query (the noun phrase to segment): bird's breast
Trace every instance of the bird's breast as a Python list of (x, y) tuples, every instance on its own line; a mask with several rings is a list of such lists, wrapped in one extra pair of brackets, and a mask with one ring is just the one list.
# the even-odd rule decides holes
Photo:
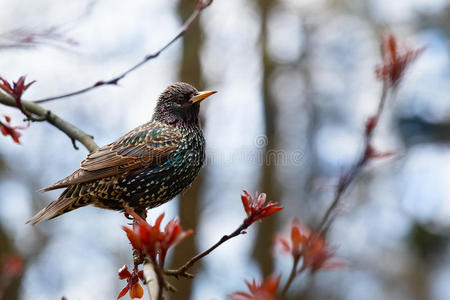
[(170, 200), (190, 186), (198, 174), (205, 160), (205, 141), (200, 129), (196, 130), (190, 129), (184, 131), (176, 149), (164, 163), (154, 166), (150, 166), (132, 179), (128, 181), (128, 187), (131, 191), (127, 193), (128, 201), (131, 206), (144, 206), (149, 208), (157, 206)]

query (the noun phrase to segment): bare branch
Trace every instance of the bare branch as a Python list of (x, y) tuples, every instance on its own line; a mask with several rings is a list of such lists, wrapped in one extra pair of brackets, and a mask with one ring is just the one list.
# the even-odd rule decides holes
[(388, 87), (386, 83), (383, 83), (382, 92), (376, 114), (368, 120), (372, 120), (373, 124), (370, 124), (370, 129), (366, 123), (366, 128), (364, 146), (363, 150), (356, 161), (347, 172), (341, 175), (335, 194), (334, 198), (323, 217), (319, 226), (319, 232), (326, 232), (333, 221), (335, 215), (333, 215), (341, 200), (343, 195), (351, 184), (357, 177), (360, 172), (367, 163), (371, 157), (369, 154), (372, 148), (372, 138), (374, 130), (382, 114), (388, 94)]
[(235, 231), (228, 235), (225, 235), (216, 243), (212, 246), (206, 250), (193, 257), (182, 266), (175, 270), (165, 270), (165, 274), (168, 275), (177, 277), (182, 276), (187, 277), (192, 279), (193, 275), (186, 272), (195, 265), (194, 264), (204, 257), (210, 253), (222, 244), (230, 239), (235, 237), (241, 234), (244, 234), (246, 229), (252, 225), (247, 222), (243, 222)]
[(377, 78), (383, 82), (382, 91), (376, 113), (368, 119), (366, 123), (364, 148), (359, 157), (348, 171), (341, 176), (336, 191), (335, 196), (324, 216), (319, 226), (320, 232), (326, 232), (335, 217), (334, 213), (340, 202), (342, 196), (349, 186), (356, 178), (359, 173), (371, 158), (389, 156), (389, 153), (382, 154), (376, 153), (372, 146), (372, 138), (374, 130), (377, 126), (384, 109), (387, 98), (390, 94), (395, 95), (396, 90), (403, 77), (408, 66), (423, 52), (425, 48), (421, 48), (416, 50), (405, 47), (401, 51), (396, 39), (393, 35), (388, 35), (383, 39), (381, 44), (382, 56), (382, 64), (376, 66), (375, 71)]
[(185, 22), (177, 34), (171, 39), (161, 48), (157, 51), (151, 54), (146, 55), (142, 60), (122, 73), (112, 79), (108, 80), (101, 80), (88, 87), (75, 91), (57, 96), (50, 97), (37, 100), (33, 101), (36, 103), (41, 103), (69, 97), (87, 92), (101, 86), (108, 85), (117, 85), (119, 81), (126, 77), (130, 73), (137, 69), (151, 60), (157, 57), (164, 51), (168, 48), (176, 41), (183, 36), (190, 26), (194, 20), (198, 17), (202, 10), (209, 6), (214, 0), (199, 0), (196, 8), (189, 18)]
[(293, 263), (292, 268), (290, 274), (286, 283), (280, 294), (281, 298), (284, 299), (286, 294), (297, 275), (302, 271), (297, 269), (299, 261), (300, 258), (298, 257), (299, 258), (295, 257)]
[[(26, 111), (34, 115), (34, 119), (45, 120), (49, 123), (63, 132), (70, 138), (75, 146), (75, 141), (78, 141), (84, 145), (89, 152), (92, 152), (100, 147), (94, 142), (93, 137), (70, 123), (62, 119), (50, 111), (35, 103), (27, 101), (22, 100), (21, 102)], [(10, 96), (0, 92), (0, 103), (9, 106), (13, 107), (18, 108), (15, 100)]]

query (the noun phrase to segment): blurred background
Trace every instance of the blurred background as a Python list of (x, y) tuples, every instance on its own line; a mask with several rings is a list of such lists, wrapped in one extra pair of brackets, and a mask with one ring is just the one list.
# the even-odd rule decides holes
[[(179, 245), (170, 257), (170, 265), (176, 267), (199, 251), (205, 249), (238, 226), (244, 217), (239, 195), (242, 189), (267, 192), (269, 200), (281, 202), (286, 209), (251, 228), (246, 236), (235, 238), (212, 253), (195, 270), (195, 280), (171, 280), (180, 291), (170, 299), (224, 299), (235, 290), (246, 290), (243, 279), (262, 278), (274, 272), (286, 279), (291, 265), (291, 258), (273, 251), (273, 233), (286, 232), (293, 217), (297, 217), (307, 224), (316, 225), (333, 197), (333, 186), (341, 173), (354, 161), (362, 147), (365, 120), (376, 110), (382, 87), (375, 77), (374, 68), (380, 61), (379, 37), (390, 30), (401, 41), (414, 48), (426, 46), (426, 50), (409, 70), (393, 102), (389, 102), (375, 136), (375, 147), (381, 151), (395, 151), (395, 158), (371, 163), (346, 195), (341, 213), (330, 231), (329, 243), (338, 247), (337, 255), (346, 259), (349, 265), (346, 269), (297, 278), (289, 294), (290, 299), (450, 299), (450, 42), (450, 0), (216, 0), (192, 26), (184, 39), (177, 42), (160, 56), (122, 80), (119, 86), (103, 87), (82, 95), (47, 103), (45, 107), (94, 136), (98, 145), (104, 145), (150, 119), (159, 93), (174, 81), (187, 81), (200, 88), (220, 91), (202, 104), (203, 125), (207, 142), (207, 163), (192, 188), (180, 197), (150, 212), (150, 220), (165, 210), (166, 221), (178, 215), (184, 228), (196, 230), (196, 234)], [(58, 195), (59, 191), (40, 194), (35, 191), (71, 173), (85, 157), (87, 149), (74, 150), (71, 142), (64, 134), (48, 124), (36, 122), (23, 132), (19, 146), (8, 137), (0, 137), (0, 257), (3, 264), (22, 276), (11, 281), (3, 275), (0, 285), (0, 299), (114, 299), (126, 282), (118, 280), (117, 271), (123, 264), (132, 264), (130, 246), (121, 228), (127, 221), (122, 214), (90, 207), (81, 209), (35, 227), (24, 225), (25, 221)], [(96, 0), (60, 1), (48, 0), (0, 1), (0, 76), (13, 81), (22, 75), (37, 82), (25, 94), (24, 99), (36, 99), (65, 93), (117, 75), (168, 41), (196, 6), (196, 0), (136, 1)], [(20, 124), (23, 116), (13, 109), (0, 105), (0, 113), (11, 116), (13, 124)]]

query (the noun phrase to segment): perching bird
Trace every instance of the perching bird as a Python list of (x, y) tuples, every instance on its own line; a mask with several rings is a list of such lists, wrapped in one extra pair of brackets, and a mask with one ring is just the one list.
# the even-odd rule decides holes
[(92, 204), (97, 207), (116, 210), (123, 210), (130, 208), (139, 211), (158, 206), (170, 200), (187, 188), (194, 180), (203, 164), (205, 156), (205, 142), (199, 122), (199, 114), (200, 102), (216, 92), (212, 91), (198, 92), (193, 86), (181, 82), (170, 85), (159, 97), (152, 120), (145, 124), (136, 128), (112, 143), (102, 147), (88, 155), (86, 159), (81, 162), (81, 167), (67, 177), (41, 190), (46, 191), (62, 188), (66, 188), (64, 192), (54, 201), (49, 204), (27, 222), (33, 225), (60, 215), (80, 207)]

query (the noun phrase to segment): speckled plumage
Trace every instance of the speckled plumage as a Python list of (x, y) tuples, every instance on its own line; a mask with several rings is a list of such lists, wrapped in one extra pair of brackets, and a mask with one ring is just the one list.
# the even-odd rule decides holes
[(42, 190), (46, 191), (61, 188), (67, 188), (60, 196), (27, 222), (34, 224), (50, 219), (77, 208), (91, 204), (98, 207), (116, 210), (123, 210), (127, 208), (141, 210), (158, 206), (170, 200), (187, 188), (193, 181), (202, 167), (205, 155), (205, 141), (199, 124), (198, 117), (200, 101), (214, 92), (199, 92), (193, 87), (185, 83), (177, 83), (168, 87), (160, 96), (153, 117), (151, 121), (131, 131), (112, 143), (100, 148), (89, 154), (85, 160), (81, 163), (81, 167), (72, 174), (48, 187)]

